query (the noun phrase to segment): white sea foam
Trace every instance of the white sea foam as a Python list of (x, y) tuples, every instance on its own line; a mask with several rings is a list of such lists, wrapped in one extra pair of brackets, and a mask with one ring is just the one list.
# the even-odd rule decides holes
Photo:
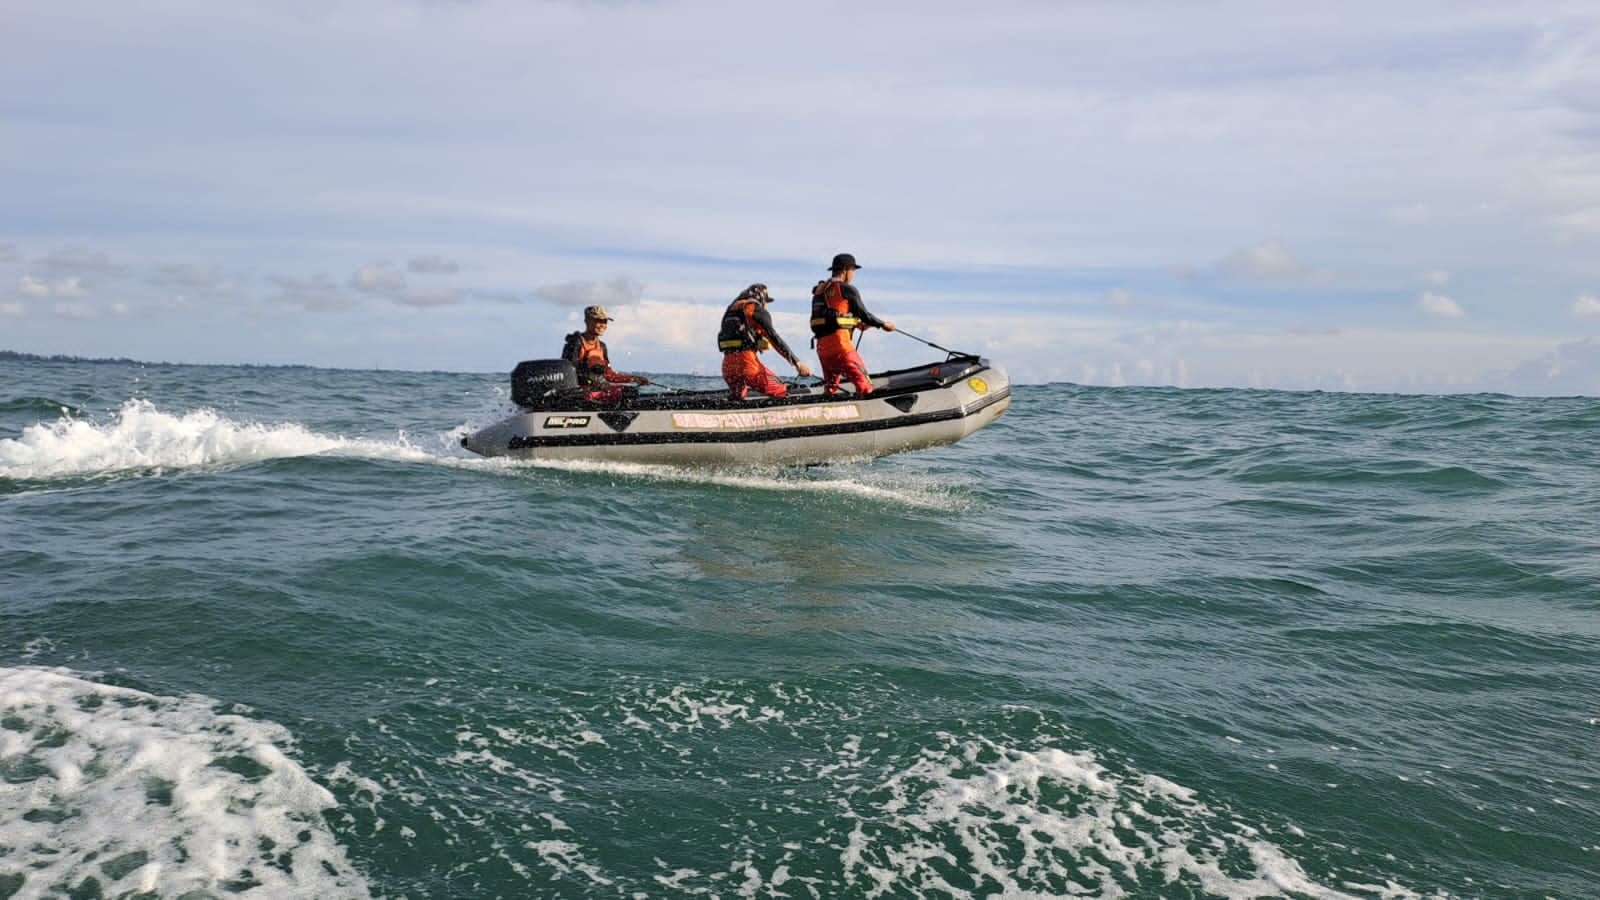
[[(783, 684), (761, 688), (643, 682), (617, 694), (622, 704), (604, 741), (594, 741), (587, 715), (579, 714), (547, 733), (529, 734), (508, 727), (457, 733), (458, 752), (440, 761), (454, 768), (489, 773), (535, 795), (561, 782), (543, 763), (531, 763), (517, 748), (559, 746), (578, 773), (605, 772), (613, 752), (659, 754), (684, 761), (686, 782), (698, 778), (724, 792), (743, 779), (725, 775), (730, 753), (752, 752), (775, 737), (806, 739), (833, 751), (759, 772), (768, 796), (742, 829), (683, 858), (663, 848), (655, 857), (652, 891), (641, 890), (632, 875), (607, 869), (591, 855), (607, 834), (595, 831), (593, 799), (580, 787), (570, 817), (538, 808), (543, 799), (531, 795), (525, 843), (547, 876), (580, 884), (615, 885), (620, 893), (738, 896), (1003, 897), (1158, 895), (1167, 884), (1174, 894), (1239, 898), (1287, 895), (1342, 900), (1353, 890), (1394, 900), (1416, 900), (1420, 895), (1392, 883), (1376, 890), (1309, 875), (1276, 835), (1303, 838), (1305, 832), (1286, 824), (1278, 833), (1210, 805), (1200, 791), (1160, 776), (1117, 765), (1093, 749), (1058, 746), (1048, 734), (1022, 739), (944, 732), (911, 751), (880, 733), (814, 735), (810, 724), (832, 728), (840, 709), (827, 700)], [(762, 838), (769, 814), (774, 820), (827, 823), (827, 841)], [(453, 809), (463, 827), (477, 827), (476, 821)], [(706, 853), (726, 852), (721, 862), (708, 864)], [(775, 695), (785, 698), (780, 712), (771, 708)], [(552, 791), (550, 801), (568, 803), (563, 794)]]
[[(1091, 749), (1068, 750), (1035, 741), (1022, 745), (1001, 739), (945, 733), (913, 756), (882, 757), (861, 735), (843, 736), (831, 760), (815, 760), (799, 778), (836, 784), (851, 825), (839, 835), (843, 881), (821, 889), (866, 896), (1118, 896), (1133, 885), (1172, 884), (1209, 896), (1237, 898), (1290, 895), (1340, 900), (1353, 895), (1314, 880), (1267, 832), (1214, 809), (1193, 789), (1157, 775), (1113, 768)], [(649, 686), (633, 699), (629, 724), (670, 742), (692, 737), (696, 732), (780, 726), (779, 717), (750, 715), (761, 704), (741, 691), (678, 684), (669, 688)], [(746, 876), (733, 892), (744, 897), (779, 896), (793, 859), (789, 853), (758, 867), (732, 860), (729, 868)], [(710, 888), (716, 878), (680, 868), (656, 880), (675, 889)], [(1418, 896), (1392, 884), (1382, 894), (1393, 899)], [(792, 810), (803, 815), (810, 811), (801, 803)]]
[[(1042, 882), (1071, 886), (1069, 893), (1117, 895), (1119, 879), (1146, 884), (1153, 874), (1168, 883), (1196, 884), (1208, 896), (1243, 898), (1285, 894), (1332, 899), (1351, 895), (1312, 881), (1295, 861), (1253, 829), (1226, 821), (1195, 798), (1191, 790), (1158, 777), (1119, 774), (1106, 769), (1091, 751), (1068, 752), (1055, 748), (1021, 749), (979, 738), (952, 743), (942, 750), (926, 750), (916, 761), (885, 779), (876, 812), (866, 811), (849, 836), (843, 854), (847, 883), (871, 896), (923, 892), (965, 897), (969, 893), (940, 874), (956, 866), (1006, 896), (1036, 896)], [(1229, 846), (1247, 852), (1254, 872), (1225, 871), (1220, 858)]]
[(520, 460), (508, 464), (513, 468), (537, 468), (609, 475), (646, 481), (714, 485), (752, 491), (835, 496), (868, 504), (889, 504), (904, 507), (957, 511), (969, 502), (959, 484), (925, 476), (886, 475), (858, 466), (844, 466), (813, 470), (786, 468), (749, 468), (679, 467), (663, 465), (569, 460)]
[(17, 887), (16, 896), (224, 895), (257, 898), (309, 897), (354, 898), (370, 896), (365, 878), (352, 867), (321, 817), (335, 799), (279, 749), (292, 741), (282, 725), (216, 712), (212, 700), (198, 696), (171, 698), (93, 682), (62, 669), (0, 667), (0, 809), (0, 883)]
[(18, 439), (0, 439), (0, 478), (36, 479), (194, 468), (225, 468), (269, 459), (299, 457), (326, 453), (414, 461), (431, 461), (438, 458), (408, 445), (402, 437), (392, 442), (344, 438), (319, 434), (295, 423), (263, 424), (235, 422), (207, 408), (179, 414), (161, 411), (146, 400), (129, 400), (104, 423), (76, 418), (64, 412), (58, 421), (27, 426)]

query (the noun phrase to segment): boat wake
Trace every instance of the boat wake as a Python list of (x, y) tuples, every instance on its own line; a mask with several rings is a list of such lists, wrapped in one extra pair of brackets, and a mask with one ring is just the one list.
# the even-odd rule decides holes
[(27, 482), (70, 480), (100, 482), (192, 471), (222, 471), (269, 460), (313, 456), (333, 456), (460, 468), (521, 478), (533, 472), (562, 472), (655, 484), (711, 485), (741, 490), (835, 496), (845, 500), (954, 511), (972, 502), (963, 482), (918, 474), (870, 472), (863, 466), (847, 464), (811, 469), (772, 467), (729, 469), (675, 467), (670, 465), (574, 460), (537, 460), (477, 457), (459, 449), (459, 435), (471, 425), (432, 435), (412, 436), (402, 433), (391, 439), (357, 438), (323, 434), (298, 423), (258, 423), (234, 421), (208, 408), (178, 414), (161, 410), (146, 400), (128, 400), (103, 423), (62, 408), (59, 419), (26, 427), (18, 439), (0, 439), (0, 479)]
[[(225, 469), (266, 460), (326, 454), (376, 458), (412, 462), (431, 462), (442, 457), (413, 444), (403, 433), (393, 442), (322, 435), (296, 423), (261, 424), (235, 422), (207, 408), (180, 414), (161, 411), (147, 400), (128, 400), (105, 423), (78, 417), (65, 408), (57, 421), (27, 426), (18, 439), (0, 439), (0, 479), (37, 480), (68, 478), (114, 478), (164, 474), (170, 470)], [(448, 440), (442, 435), (437, 443), (444, 447)]]
[(369, 896), (367, 880), (351, 865), (322, 817), (335, 798), (283, 752), (293, 741), (283, 726), (214, 710), (215, 702), (200, 696), (170, 698), (91, 681), (64, 669), (0, 666), (0, 693), (6, 712), (0, 735), (0, 845), (25, 852), (0, 870), (0, 896)]
[(631, 463), (566, 460), (515, 460), (497, 458), (480, 461), (476, 468), (493, 468), (511, 472), (549, 471), (574, 473), (664, 485), (704, 485), (754, 492), (827, 496), (847, 501), (949, 511), (966, 510), (974, 501), (965, 481), (920, 473), (872, 471), (864, 465), (845, 465), (811, 468), (773, 466), (724, 469)]

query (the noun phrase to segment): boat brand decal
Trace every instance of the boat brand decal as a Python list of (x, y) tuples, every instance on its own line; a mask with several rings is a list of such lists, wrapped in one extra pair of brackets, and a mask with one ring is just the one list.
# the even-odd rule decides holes
[(825, 406), (814, 406), (718, 413), (686, 412), (673, 414), (673, 424), (676, 429), (702, 431), (731, 431), (802, 426), (859, 419), (861, 414), (857, 404), (830, 404)]
[(979, 394), (984, 394), (988, 393), (989, 388), (985, 380), (980, 377), (974, 376), (968, 380), (969, 387), (975, 392)]
[(544, 428), (560, 429), (571, 428), (586, 428), (591, 420), (589, 416), (553, 415), (545, 417)]

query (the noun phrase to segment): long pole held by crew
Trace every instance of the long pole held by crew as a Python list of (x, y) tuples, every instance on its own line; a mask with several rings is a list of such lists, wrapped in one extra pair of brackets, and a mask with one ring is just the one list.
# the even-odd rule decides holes
[(972, 355), (957, 352), (906, 332), (902, 329), (896, 327), (896, 333), (900, 334), (919, 342), (932, 348), (943, 351), (953, 356)]

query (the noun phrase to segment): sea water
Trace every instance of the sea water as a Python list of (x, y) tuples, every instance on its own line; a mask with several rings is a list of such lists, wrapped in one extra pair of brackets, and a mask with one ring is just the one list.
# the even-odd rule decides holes
[(1020, 385), (1005, 417), (960, 444), (863, 463), (809, 469), (715, 470), (476, 459), (458, 438), (510, 411), (500, 375), (0, 361), (0, 897), (1584, 897), (1600, 891), (1600, 400)]

